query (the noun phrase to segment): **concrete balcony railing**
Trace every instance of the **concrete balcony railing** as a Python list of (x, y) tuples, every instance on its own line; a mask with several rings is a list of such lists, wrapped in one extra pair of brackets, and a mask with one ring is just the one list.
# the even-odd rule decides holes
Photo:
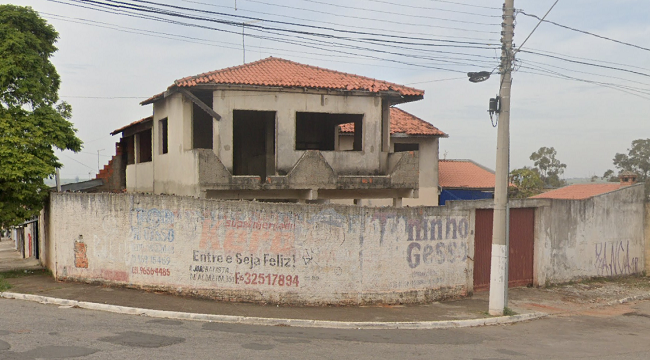
[(282, 190), (300, 190), (317, 191), (324, 190), (329, 192), (336, 191), (349, 191), (364, 190), (368, 191), (389, 190), (402, 190), (403, 197), (410, 197), (413, 191), (417, 191), (419, 184), (419, 165), (417, 152), (409, 152), (391, 153), (388, 157), (388, 170), (385, 175), (338, 175), (318, 150), (306, 151), (289, 172), (285, 175), (273, 175), (263, 179), (254, 175), (232, 175), (212, 150), (206, 149), (195, 149), (198, 158), (199, 184), (202, 191), (234, 191), (267, 190), (271, 192)]

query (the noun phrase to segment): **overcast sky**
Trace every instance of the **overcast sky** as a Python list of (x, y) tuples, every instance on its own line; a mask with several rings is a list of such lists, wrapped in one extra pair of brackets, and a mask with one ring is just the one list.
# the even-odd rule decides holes
[[(487, 113), (488, 99), (498, 94), (498, 74), (483, 83), (470, 83), (464, 73), (471, 71), (492, 71), (498, 64), (498, 52), (492, 48), (499, 43), (502, 1), (482, 0), (197, 0), (154, 0), (156, 9), (162, 3), (259, 19), (263, 21), (181, 10), (184, 14), (233, 21), (241, 25), (231, 25), (185, 18), (159, 17), (202, 26), (192, 27), (99, 11), (83, 1), (16, 0), (10, 3), (31, 6), (52, 24), (60, 34), (59, 49), (52, 60), (62, 78), (61, 98), (73, 106), (73, 122), (85, 144), (81, 154), (60, 153), (62, 164), (61, 177), (86, 179), (97, 172), (98, 152), (101, 167), (107, 163), (118, 139), (109, 134), (112, 130), (152, 114), (152, 105), (140, 106), (140, 101), (167, 88), (175, 79), (242, 64), (242, 21), (248, 22), (245, 42), (247, 63), (271, 56), (407, 85), (425, 90), (424, 100), (399, 106), (428, 121), (451, 136), (440, 141), (441, 158), (474, 160), (489, 168), (495, 168), (496, 132)], [(627, 152), (632, 140), (650, 138), (650, 51), (616, 43), (543, 22), (522, 49), (601, 66), (597, 67), (523, 52), (518, 53), (518, 71), (513, 74), (511, 129), (511, 169), (532, 165), (529, 155), (543, 146), (555, 147), (558, 159), (567, 164), (565, 178), (599, 176), (612, 167), (612, 159), (617, 152)], [(646, 48), (650, 48), (650, 0), (595, 1), (591, 0), (560, 0), (546, 19), (564, 25)], [(306, 24), (322, 28), (299, 28), (304, 31), (348, 37), (378, 38), (374, 35), (333, 32), (322, 27), (377, 34), (388, 34), (405, 38), (381, 38), (403, 42), (422, 42), (428, 39), (446, 40), (446, 46), (424, 47), (384, 42), (380, 45), (352, 41), (344, 42), (355, 47), (342, 48), (340, 39), (307, 40), (305, 35), (294, 34), (290, 37), (269, 33), (297, 27), (272, 21)], [(543, 16), (556, 0), (515, 0), (515, 7), (529, 14)], [(538, 20), (519, 12), (514, 40), (517, 46), (529, 35)], [(567, 76), (591, 82), (561, 79), (557, 76)], [(141, 2), (122, 0), (126, 3), (148, 5)], [(598, 86), (593, 81), (617, 85)], [(253, 29), (256, 25), (277, 30)]]

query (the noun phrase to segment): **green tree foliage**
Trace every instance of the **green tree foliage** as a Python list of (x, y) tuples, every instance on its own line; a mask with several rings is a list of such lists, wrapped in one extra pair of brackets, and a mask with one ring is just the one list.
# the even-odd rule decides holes
[(525, 198), (536, 195), (541, 193), (544, 187), (544, 183), (540, 176), (540, 175), (536, 168), (524, 167), (522, 168), (511, 171), (510, 176), (510, 181), (513, 186), (510, 187), (510, 197), (515, 198)]
[(638, 181), (645, 183), (646, 196), (650, 195), (650, 139), (639, 139), (632, 141), (631, 147), (628, 151), (628, 154), (617, 153), (614, 158), (613, 161), (614, 166), (621, 171), (629, 171), (637, 173), (639, 176)]
[(54, 147), (63, 150), (81, 151), (82, 141), (75, 136), (76, 130), (68, 120), (71, 116), (71, 106), (64, 102), (59, 102), (58, 93), (61, 79), (49, 59), (57, 49), (54, 45), (59, 34), (31, 8), (11, 5), (0, 5), (0, 226), (7, 226), (19, 223), (38, 214), (42, 208), (49, 189), (44, 183), (44, 179), (53, 176), (56, 168), (62, 167), (54, 153)]
[(631, 171), (637, 173), (640, 181), (644, 181), (650, 177), (650, 139), (639, 139), (632, 141), (631, 149), (628, 149), (628, 154), (617, 153), (614, 158), (613, 161), (614, 166), (621, 171)]
[(602, 178), (603, 180), (607, 180), (609, 182), (618, 182), (619, 180), (619, 179), (613, 170), (609, 169), (603, 174)]
[(553, 187), (559, 187), (565, 185), (565, 182), (559, 178), (564, 172), (566, 165), (556, 158), (557, 152), (553, 147), (541, 147), (538, 151), (531, 154), (530, 159), (534, 161), (534, 166), (537, 170), (542, 180), (546, 186)]

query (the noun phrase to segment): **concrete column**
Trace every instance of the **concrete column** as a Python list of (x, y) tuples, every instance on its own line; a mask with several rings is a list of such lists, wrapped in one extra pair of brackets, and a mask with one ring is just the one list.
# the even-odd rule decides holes
[(402, 206), (402, 198), (393, 198), (393, 207), (401, 208)]

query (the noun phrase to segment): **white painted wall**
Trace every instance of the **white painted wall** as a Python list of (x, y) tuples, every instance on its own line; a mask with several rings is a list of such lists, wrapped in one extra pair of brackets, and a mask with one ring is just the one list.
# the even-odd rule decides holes
[[(446, 296), (460, 296), (471, 290), (472, 272), (470, 246), (473, 242), (473, 218), (471, 211), (436, 207), (392, 209), (368, 208), (349, 206), (277, 204), (246, 202), (223, 202), (185, 197), (126, 194), (65, 194), (53, 193), (50, 202), (52, 231), (48, 240), (56, 247), (56, 278), (126, 284), (142, 287), (164, 289), (182, 293), (204, 295), (226, 300), (263, 301), (298, 304), (360, 304), (370, 302), (404, 303), (427, 302)], [(262, 273), (265, 284), (252, 284)]]

